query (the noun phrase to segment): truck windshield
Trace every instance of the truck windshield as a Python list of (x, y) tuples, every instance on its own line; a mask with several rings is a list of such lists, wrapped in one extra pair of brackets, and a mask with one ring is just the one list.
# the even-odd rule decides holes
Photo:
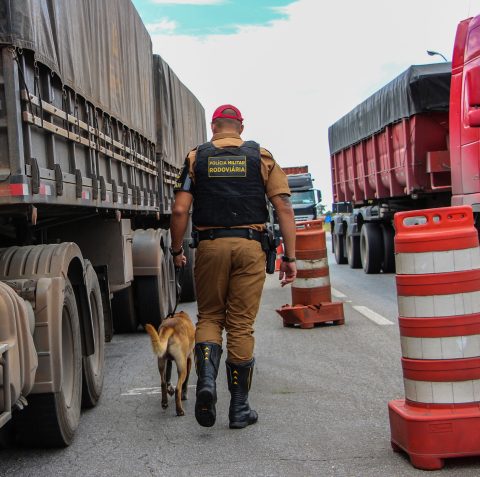
[(314, 190), (309, 190), (311, 191), (306, 191), (292, 192), (291, 199), (290, 197), (292, 205), (311, 205), (315, 204)]

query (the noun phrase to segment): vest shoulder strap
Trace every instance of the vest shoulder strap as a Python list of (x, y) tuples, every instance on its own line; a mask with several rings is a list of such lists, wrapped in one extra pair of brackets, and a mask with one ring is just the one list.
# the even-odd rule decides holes
[(198, 146), (197, 149), (196, 153), (196, 157), (199, 158), (204, 151), (210, 149), (214, 150), (216, 149), (212, 142), (209, 141)]
[(198, 146), (196, 154), (197, 158), (201, 156), (203, 153), (212, 154), (219, 151), (226, 152), (237, 156), (241, 148), (244, 152), (247, 148), (252, 155), (260, 157), (260, 146), (257, 142), (253, 141), (246, 141), (237, 147), (233, 146), (220, 148), (217, 147), (210, 141)]
[(254, 149), (257, 151), (261, 150), (260, 149), (260, 145), (257, 142), (253, 141), (246, 141), (240, 146), (242, 147), (251, 148), (249, 149)]

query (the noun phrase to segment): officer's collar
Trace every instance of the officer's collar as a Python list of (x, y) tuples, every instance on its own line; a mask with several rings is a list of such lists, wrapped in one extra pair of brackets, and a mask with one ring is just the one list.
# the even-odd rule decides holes
[(213, 134), (211, 141), (219, 140), (220, 139), (231, 138), (240, 139), (241, 141), (241, 137), (238, 133), (230, 132), (227, 132), (223, 133), (219, 133)]

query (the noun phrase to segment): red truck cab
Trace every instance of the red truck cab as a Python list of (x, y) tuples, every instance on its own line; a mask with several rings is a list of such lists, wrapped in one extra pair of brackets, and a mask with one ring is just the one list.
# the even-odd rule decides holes
[(450, 126), (450, 147), (452, 190), (452, 205), (471, 204), (475, 211), (480, 211), (480, 16), (462, 21), (458, 27), (453, 52), (449, 118)]

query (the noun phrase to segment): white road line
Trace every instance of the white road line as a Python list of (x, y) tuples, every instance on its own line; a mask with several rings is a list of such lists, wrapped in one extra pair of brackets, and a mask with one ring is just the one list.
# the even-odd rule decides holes
[(375, 312), (371, 310), (367, 307), (363, 306), (354, 305), (353, 308), (360, 313), (375, 323), (379, 325), (394, 325), (394, 323), (382, 316)]
[[(151, 387), (147, 388), (135, 388), (131, 389), (124, 393), (121, 393), (122, 396), (132, 396), (145, 394), (149, 395), (156, 394), (160, 394), (161, 392), (161, 388), (159, 387)], [(188, 388), (196, 388), (196, 385), (188, 385)]]
[(338, 290), (332, 287), (331, 286), (331, 291), (332, 295), (333, 295), (338, 298), (346, 298), (347, 296)]

